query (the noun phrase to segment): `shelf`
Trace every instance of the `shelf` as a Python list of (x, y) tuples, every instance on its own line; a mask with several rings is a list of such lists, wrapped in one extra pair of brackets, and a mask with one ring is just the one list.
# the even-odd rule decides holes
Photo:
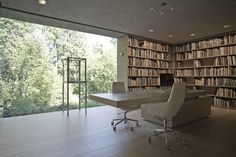
[(194, 69), (194, 67), (177, 67), (179, 68), (174, 68), (178, 70), (185, 69)]
[[(223, 47), (234, 46), (236, 45), (236, 43), (230, 43), (228, 44), (227, 44), (215, 46), (210, 47), (206, 48), (200, 48), (192, 50), (189, 50), (177, 52), (174, 53), (187, 53), (188, 52), (202, 50), (211, 49)], [(181, 44), (184, 45), (186, 44)]]
[(219, 55), (213, 56), (202, 57), (194, 58), (195, 60), (202, 59), (210, 59), (220, 57), (234, 56), (236, 56), (236, 54), (227, 54), (223, 55)]
[(188, 61), (197, 60), (194, 58), (190, 59), (182, 59), (174, 60), (177, 62)]
[(216, 85), (195, 85), (193, 86), (200, 87), (206, 87), (219, 88), (229, 88), (236, 89), (236, 86), (230, 86)]
[(172, 68), (159, 67), (151, 66), (141, 66), (131, 65), (127, 65), (130, 67), (142, 68), (153, 69), (159, 69), (172, 70)]
[(236, 75), (231, 76), (233, 75), (229, 76), (220, 75), (218, 76), (197, 76), (191, 75), (193, 76), (175, 76), (173, 77), (180, 78), (188, 77), (201, 78), (208, 78), (212, 77), (217, 78), (236, 78)]
[(198, 78), (202, 78), (207, 77), (207, 78), (211, 77), (218, 78), (236, 78), (236, 75), (225, 76), (223, 75), (215, 76), (217, 75), (212, 76), (214, 75), (210, 75), (208, 76), (194, 76), (192, 77)]
[(171, 60), (165, 59), (161, 59), (148, 57), (136, 56), (128, 55), (128, 57), (133, 58), (139, 58), (144, 59), (157, 60), (169, 62), (173, 62)]
[(158, 84), (153, 84), (149, 85), (128, 85), (128, 87), (152, 87), (161, 86)]
[(223, 109), (227, 109), (236, 110), (236, 107), (226, 107), (220, 106), (213, 104), (214, 107), (222, 108)]
[(194, 76), (175, 76), (173, 77), (180, 78), (194, 78)]
[(219, 45), (205, 48), (199, 48), (195, 50), (192, 51), (202, 50), (211, 49), (223, 47), (234, 46), (236, 45), (236, 43), (228, 43), (230, 44)]
[(211, 68), (214, 67), (212, 68), (216, 67), (214, 68), (221, 67), (227, 67), (231, 65), (208, 65), (210, 66), (205, 66), (193, 67), (197, 69), (198, 68)]
[(127, 76), (130, 77), (157, 77), (157, 78), (161, 76), (157, 75), (159, 76), (155, 75), (133, 75), (131, 76)]
[(214, 97), (228, 99), (232, 99), (236, 100), (236, 97), (229, 97), (223, 96), (219, 96), (212, 94), (208, 94), (209, 96)]
[(154, 49), (147, 48), (135, 46), (129, 45), (128, 47), (132, 48), (136, 48), (141, 49), (153, 51), (157, 52), (168, 53), (174, 54), (174, 53), (166, 51), (165, 51)]
[(175, 68), (176, 70), (187, 69), (193, 69), (206, 68), (216, 68), (220, 67), (218, 68), (223, 67), (235, 67), (236, 65), (207, 65), (209, 66), (205, 66), (193, 67), (181, 67)]
[(175, 61), (177, 62), (187, 61), (196, 60), (208, 59), (212, 59), (220, 57), (234, 56), (236, 56), (236, 54), (228, 54), (226, 55), (219, 55), (215, 56), (201, 57), (197, 58), (183, 59), (179, 59)]

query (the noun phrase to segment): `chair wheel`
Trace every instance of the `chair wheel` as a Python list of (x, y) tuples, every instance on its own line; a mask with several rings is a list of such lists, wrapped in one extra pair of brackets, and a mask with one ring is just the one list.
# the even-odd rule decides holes
[(128, 121), (124, 120), (124, 124), (128, 123), (126, 122)]
[(138, 128), (140, 126), (138, 122), (137, 121), (136, 125)]
[(113, 127), (113, 131), (116, 131), (116, 127)]
[(165, 148), (167, 151), (170, 151), (171, 149), (170, 145), (166, 145)]
[(114, 124), (113, 120), (111, 123), (112, 127)]
[(147, 141), (149, 145), (151, 142), (151, 138), (148, 138), (148, 141)]
[(188, 146), (188, 144), (187, 140), (183, 140), (182, 143), (184, 146)]
[(129, 128), (132, 130), (130, 131), (134, 131), (133, 127)]

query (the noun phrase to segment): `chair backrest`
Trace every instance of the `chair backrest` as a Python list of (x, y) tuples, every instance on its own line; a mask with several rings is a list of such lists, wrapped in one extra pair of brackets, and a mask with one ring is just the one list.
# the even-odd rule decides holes
[(112, 93), (122, 93), (126, 92), (125, 83), (123, 82), (113, 82), (112, 85)]
[(171, 93), (169, 98), (167, 102), (167, 106), (166, 110), (167, 109), (165, 114), (170, 117), (173, 116), (175, 116), (177, 114), (184, 102), (186, 93), (186, 83), (174, 83), (172, 87)]

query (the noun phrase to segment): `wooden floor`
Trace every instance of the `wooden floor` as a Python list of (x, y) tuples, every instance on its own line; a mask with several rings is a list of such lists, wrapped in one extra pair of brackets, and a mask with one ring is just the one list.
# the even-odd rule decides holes
[[(216, 108), (212, 108), (212, 115), (208, 118), (203, 119), (182, 127), (177, 130), (186, 137), (190, 142), (187, 148), (174, 138), (170, 137), (169, 140), (173, 150), (169, 152), (164, 149), (164, 142), (162, 138), (158, 137), (154, 138), (152, 144), (147, 144), (145, 135), (151, 133), (153, 128), (159, 127), (159, 126), (141, 120), (141, 127), (135, 128), (135, 132), (130, 132), (125, 125), (118, 126), (117, 131), (113, 132), (110, 122), (112, 118), (116, 117), (117, 109), (107, 106), (89, 108), (87, 116), (83, 111), (74, 110), (70, 112), (70, 116), (68, 119), (65, 112), (57, 112), (17, 117), (2, 119), (0, 121), (0, 157), (109, 157), (158, 157), (156, 156), (165, 157), (173, 156), (178, 157), (202, 156), (211, 157), (236, 157), (236, 110), (231, 110)], [(136, 111), (130, 116), (140, 118), (140, 111)]]

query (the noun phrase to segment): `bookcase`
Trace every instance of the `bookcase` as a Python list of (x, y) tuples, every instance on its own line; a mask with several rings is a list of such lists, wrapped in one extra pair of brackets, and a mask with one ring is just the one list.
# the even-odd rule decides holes
[(117, 46), (117, 58), (118, 62), (117, 71), (117, 80), (125, 82), (129, 91), (150, 90), (154, 90), (160, 87), (160, 73), (173, 73), (173, 50), (171, 46), (167, 44), (154, 41), (147, 40), (145, 39), (141, 39), (129, 36), (127, 36), (118, 39)]
[(236, 34), (234, 33), (224, 35), (205, 40), (188, 43), (174, 46), (175, 56), (175, 68), (174, 72), (175, 76), (175, 81), (179, 82), (183, 82), (183, 81), (188, 83), (189, 88), (200, 89), (207, 89), (209, 92), (214, 106), (230, 108), (236, 108)]

